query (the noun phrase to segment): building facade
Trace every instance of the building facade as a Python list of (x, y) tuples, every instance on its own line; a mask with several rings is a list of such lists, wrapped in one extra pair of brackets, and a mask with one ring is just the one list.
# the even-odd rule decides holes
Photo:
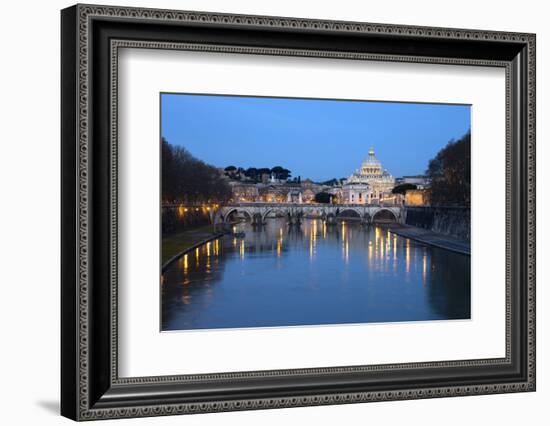
[(232, 202), (249, 202), (258, 201), (260, 194), (258, 188), (258, 186), (252, 183), (246, 183), (238, 181), (228, 181), (229, 184), (232, 191)]
[(361, 165), (361, 168), (351, 175), (343, 184), (342, 193), (343, 202), (351, 204), (376, 204), (391, 196), (391, 192), (395, 184), (395, 179), (387, 170), (383, 169), (381, 162), (377, 159), (373, 148), (370, 148), (368, 156)]
[(415, 190), (407, 190), (405, 194), (405, 204), (411, 206), (421, 206), (429, 204), (429, 192), (425, 189), (417, 189)]

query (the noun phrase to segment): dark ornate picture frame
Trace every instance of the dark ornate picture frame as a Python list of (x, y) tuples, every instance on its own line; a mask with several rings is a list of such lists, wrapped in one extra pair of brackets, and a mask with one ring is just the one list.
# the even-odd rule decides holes
[[(61, 414), (75, 420), (84, 420), (270, 408), (514, 392), (535, 390), (535, 35), (531, 34), (238, 15), (85, 5), (76, 5), (61, 11), (62, 86), (62, 177)], [(117, 60), (120, 47), (209, 51), (282, 56), (303, 56), (342, 59), (504, 67), (506, 74), (506, 352), (505, 358), (383, 365), (329, 366), (323, 368), (151, 377), (120, 378), (118, 374), (117, 275)]]

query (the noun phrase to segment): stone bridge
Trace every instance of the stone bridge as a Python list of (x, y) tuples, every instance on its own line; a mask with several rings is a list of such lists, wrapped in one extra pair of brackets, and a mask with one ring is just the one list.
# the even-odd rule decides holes
[(374, 205), (340, 204), (336, 205), (330, 204), (272, 203), (240, 203), (222, 207), (212, 214), (214, 223), (228, 223), (230, 216), (234, 213), (247, 217), (255, 224), (264, 224), (268, 217), (285, 217), (291, 223), (299, 223), (302, 218), (321, 218), (329, 223), (335, 222), (336, 220), (346, 218), (354, 218), (359, 220), (365, 224), (385, 222), (391, 222), (404, 223), (405, 219), (405, 210), (403, 206), (395, 205)]

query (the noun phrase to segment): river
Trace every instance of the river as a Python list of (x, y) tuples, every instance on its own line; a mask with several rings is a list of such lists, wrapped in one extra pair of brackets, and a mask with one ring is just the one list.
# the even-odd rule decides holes
[(283, 219), (269, 218), (265, 226), (257, 228), (246, 222), (235, 224), (234, 231), (246, 233), (243, 239), (228, 235), (207, 243), (177, 260), (164, 272), (161, 286), (162, 298), (162, 331), (179, 330), (362, 323), (462, 319), (470, 319), (470, 257), (419, 243), (392, 233), (382, 226), (364, 226), (350, 220), (327, 226), (321, 219), (304, 219), (300, 226), (288, 226)]

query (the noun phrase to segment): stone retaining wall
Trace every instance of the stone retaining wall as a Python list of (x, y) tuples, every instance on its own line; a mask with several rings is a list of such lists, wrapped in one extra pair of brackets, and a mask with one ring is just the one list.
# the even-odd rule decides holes
[(429, 230), (435, 232), (452, 236), (464, 240), (470, 240), (470, 208), (464, 207), (447, 207), (425, 206), (405, 206), (405, 224)]

